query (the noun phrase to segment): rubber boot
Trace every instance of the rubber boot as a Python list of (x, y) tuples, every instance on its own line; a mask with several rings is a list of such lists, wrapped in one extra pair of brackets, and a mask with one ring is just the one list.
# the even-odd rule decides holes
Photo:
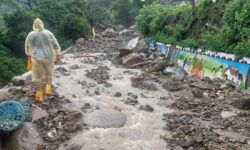
[(48, 96), (52, 96), (51, 86), (52, 85), (46, 84), (45, 90), (45, 94)]
[(37, 91), (36, 94), (36, 100), (39, 102), (43, 102), (44, 101), (43, 96), (43, 91), (39, 90), (41, 91)]

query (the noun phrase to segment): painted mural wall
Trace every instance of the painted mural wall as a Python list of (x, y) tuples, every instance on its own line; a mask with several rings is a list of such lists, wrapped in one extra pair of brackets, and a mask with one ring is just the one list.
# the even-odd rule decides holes
[(198, 76), (202, 78), (204, 77), (208, 77), (212, 79), (217, 78), (225, 79), (226, 80), (230, 80), (237, 84), (242, 88), (245, 88), (250, 87), (247, 83), (248, 83), (249, 65), (243, 63), (225, 59), (226, 58), (221, 58), (215, 55), (211, 56), (207, 56), (207, 54), (205, 53), (200, 54), (184, 49), (180, 47), (174, 47), (170, 45), (164, 45), (160, 43), (156, 43), (150, 40), (148, 40), (148, 44), (153, 47), (165, 54), (166, 58), (168, 59), (170, 63), (175, 64), (182, 68), (189, 73), (198, 75)]

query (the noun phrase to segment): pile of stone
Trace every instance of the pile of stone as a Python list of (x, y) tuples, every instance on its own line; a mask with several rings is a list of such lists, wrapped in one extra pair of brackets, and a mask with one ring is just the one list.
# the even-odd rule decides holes
[[(116, 56), (111, 60), (114, 64), (118, 65), (122, 65), (127, 67), (130, 68), (140, 68), (144, 70), (144, 71), (148, 73), (157, 72), (162, 72), (168, 65), (169, 64), (166, 59), (164, 55), (159, 51), (155, 50), (155, 49), (148, 46), (145, 39), (140, 40), (139, 41), (137, 37), (137, 42), (136, 39), (132, 40), (136, 43), (134, 44), (133, 42), (132, 44), (127, 46), (120, 47), (119, 50), (119, 54)], [(136, 45), (134, 47), (132, 46), (130, 46), (132, 45)]]
[(173, 92), (173, 96), (168, 98), (174, 100), (170, 107), (179, 111), (163, 115), (163, 119), (166, 123), (165, 129), (171, 132), (173, 136), (166, 135), (162, 137), (174, 149), (249, 149), (250, 139), (250, 134), (248, 129), (250, 124), (249, 112), (250, 106), (250, 92), (240, 88), (230, 81), (228, 81), (217, 79), (212, 80), (208, 78), (201, 79), (194, 75), (184, 76), (182, 80), (174, 81), (175, 76), (171, 79), (164, 82), (163, 87), (167, 90)]
[(135, 26), (131, 26), (131, 27), (127, 29), (121, 25), (115, 26), (107, 26), (99, 25), (96, 29), (96, 35), (95, 37), (91, 36), (88, 38), (80, 38), (76, 40), (74, 45), (71, 49), (75, 52), (91, 52), (91, 53), (95, 52), (110, 53), (114, 53), (120, 47), (124, 45), (129, 41), (135, 37), (138, 36)]

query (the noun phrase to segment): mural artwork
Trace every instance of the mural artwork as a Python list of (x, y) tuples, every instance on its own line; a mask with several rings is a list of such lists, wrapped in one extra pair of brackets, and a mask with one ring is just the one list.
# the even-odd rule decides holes
[(222, 57), (223, 58), (213, 55), (211, 56), (204, 53), (200, 53), (189, 50), (185, 50), (179, 47), (174, 47), (170, 45), (165, 45), (148, 40), (148, 42), (149, 46), (153, 47), (158, 50), (159, 50), (163, 53), (164, 53), (167, 59), (172, 64), (176, 64), (178, 65), (189, 73), (198, 75), (198, 76), (202, 78), (204, 77), (208, 77), (212, 79), (217, 78), (225, 79), (226, 80), (230, 80), (237, 84), (242, 88), (245, 88), (250, 87), (250, 84), (248, 80), (249, 65), (245, 63), (241, 62), (234, 61), (231, 59), (226, 59)]

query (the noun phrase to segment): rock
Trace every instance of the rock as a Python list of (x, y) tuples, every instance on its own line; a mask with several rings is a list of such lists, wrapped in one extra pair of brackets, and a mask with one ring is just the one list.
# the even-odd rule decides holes
[(209, 84), (212, 84), (212, 80), (208, 77), (204, 77), (203, 80), (203, 81)]
[(166, 67), (163, 71), (164, 74), (167, 75), (184, 76), (187, 75), (186, 71), (180, 68), (174, 67)]
[(39, 144), (40, 145), (43, 144), (43, 141), (41, 137), (40, 138), (40, 134), (34, 125), (30, 123), (26, 122), (24, 123), (23, 123), (22, 127), (16, 130), (6, 141), (6, 149), (9, 150), (33, 150), (37, 148)]
[(119, 53), (118, 57), (122, 57), (127, 55), (133, 52), (132, 51), (129, 47), (124, 47), (124, 46), (120, 48), (119, 49)]
[(13, 84), (13, 85), (18, 86), (23, 86), (25, 81), (25, 79), (20, 76), (14, 76), (11, 81)]
[(84, 38), (80, 38), (75, 41), (75, 45), (85, 45), (86, 44), (86, 40)]
[(127, 66), (139, 63), (143, 61), (142, 57), (138, 54), (134, 53), (131, 53), (121, 58), (122, 60), (122, 64), (126, 66)]
[(184, 150), (181, 146), (177, 146), (172, 149), (174, 150)]
[(249, 110), (250, 108), (250, 98), (243, 98), (239, 97), (238, 100), (236, 100), (230, 103), (230, 104), (236, 108), (244, 110)]
[(126, 114), (122, 113), (122, 112), (106, 110), (97, 110), (87, 116), (86, 121), (86, 123), (90, 126), (100, 128), (118, 128), (123, 127), (127, 120), (127, 118)]
[(138, 99), (138, 95), (137, 95), (133, 93), (128, 93), (128, 97), (129, 96), (134, 99)]
[(189, 75), (191, 76), (187, 76), (185, 79), (188, 83), (201, 82), (201, 79), (196, 75)]
[(136, 25), (132, 25), (134, 26), (129, 27), (130, 30), (136, 31)]
[(77, 144), (73, 143), (75, 144), (71, 144), (64, 148), (66, 150), (80, 150), (82, 147), (82, 145)]
[(80, 66), (76, 64), (69, 67), (69, 68), (73, 70), (81, 68), (80, 67)]
[(154, 111), (154, 108), (152, 106), (148, 105), (142, 107), (141, 105), (140, 109), (145, 111), (152, 112)]
[(233, 117), (238, 116), (236, 113), (227, 111), (223, 111), (222, 113), (221, 111), (221, 116), (223, 119), (227, 119)]
[(109, 28), (105, 30), (102, 34), (103, 36), (107, 36), (109, 38), (113, 38), (118, 36), (119, 34), (112, 29), (113, 28)]
[(147, 44), (145, 39), (141, 39), (143, 40), (139, 40), (136, 45), (133, 49), (133, 51), (140, 53), (141, 53), (145, 52), (149, 50), (149, 46)]
[(186, 87), (182, 84), (181, 84), (178, 82), (172, 81), (174, 82), (166, 81), (165, 81), (162, 86), (163, 88), (169, 91), (179, 91), (184, 89)]
[(105, 81), (104, 86), (108, 88), (108, 87), (112, 87), (112, 84), (107, 82), (106, 83)]
[(200, 98), (204, 97), (203, 92), (201, 89), (196, 88), (191, 91), (194, 96), (194, 97), (199, 98)]
[(120, 25), (119, 25), (114, 28), (116, 29), (114, 30), (119, 31), (124, 29), (124, 26)]
[(81, 119), (83, 115), (82, 113), (77, 111), (75, 111), (71, 112), (67, 117), (68, 122), (69, 121), (77, 119)]
[(121, 97), (123, 95), (119, 92), (117, 92), (113, 95), (116, 97)]
[(193, 88), (198, 88), (202, 90), (212, 90), (213, 89), (211, 85), (209, 84), (204, 83), (200, 82), (194, 82), (196, 83), (191, 83), (189, 86)]
[(47, 111), (44, 110), (39, 108), (35, 108), (32, 113), (32, 122), (33, 122), (42, 118), (48, 118), (49, 115), (48, 115)]
[(121, 65), (122, 63), (122, 59), (121, 58), (117, 56), (118, 57), (113, 57), (111, 60), (112, 63), (116, 65)]
[(138, 100), (133, 99), (129, 98), (125, 101), (125, 104), (132, 105), (137, 105), (138, 104)]
[(11, 97), (10, 93), (4, 90), (0, 90), (0, 102), (4, 100), (9, 100)]
[(195, 144), (195, 140), (193, 138), (189, 138), (189, 140), (188, 138), (184, 144), (184, 148), (187, 148)]
[(185, 116), (181, 116), (179, 119), (180, 122), (185, 125), (186, 124), (188, 123), (188, 118)]

